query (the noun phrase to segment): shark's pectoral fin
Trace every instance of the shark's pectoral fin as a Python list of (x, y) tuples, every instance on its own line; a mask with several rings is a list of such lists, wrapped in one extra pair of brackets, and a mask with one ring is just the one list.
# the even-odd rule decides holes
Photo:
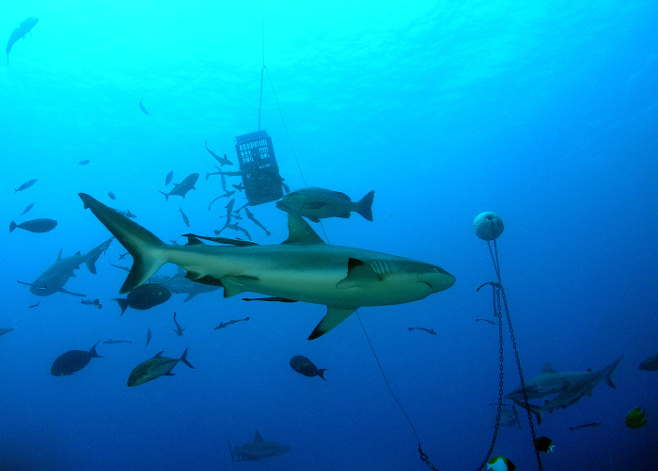
[(188, 293), (187, 297), (183, 300), (183, 302), (187, 302), (189, 301), (196, 296), (197, 293), (195, 292), (193, 293)]
[(62, 288), (58, 291), (62, 293), (71, 295), (80, 297), (84, 297), (86, 296), (85, 294), (81, 294), (68, 291), (63, 288)]
[(337, 283), (336, 287), (342, 289), (356, 287), (360, 287), (367, 283), (377, 282), (381, 280), (381, 276), (374, 271), (370, 265), (361, 260), (350, 258), (348, 262), (348, 272), (347, 277)]
[(32, 283), (25, 282), (18, 280), (17, 281), (18, 283), (29, 286), (32, 286)]
[(338, 325), (353, 313), (358, 308), (354, 307), (336, 307), (328, 306), (328, 310), (325, 316), (310, 335), (307, 340), (313, 340), (323, 335)]
[(225, 298), (234, 296), (241, 293), (249, 290), (247, 285), (249, 282), (258, 281), (259, 277), (243, 275), (241, 276), (226, 276), (221, 278), (221, 283), (224, 288), (224, 296)]

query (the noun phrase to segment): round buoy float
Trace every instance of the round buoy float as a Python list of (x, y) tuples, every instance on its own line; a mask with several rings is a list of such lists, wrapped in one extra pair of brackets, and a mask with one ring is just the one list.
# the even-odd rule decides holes
[(491, 212), (483, 212), (476, 217), (473, 224), (476, 235), (482, 240), (489, 241), (497, 239), (502, 233), (504, 229), (504, 225), (502, 219), (498, 214)]

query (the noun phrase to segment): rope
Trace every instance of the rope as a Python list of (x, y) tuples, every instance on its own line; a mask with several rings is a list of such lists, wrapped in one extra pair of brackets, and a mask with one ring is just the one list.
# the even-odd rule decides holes
[(262, 63), (260, 83), (259, 107), (258, 114), (258, 126), (257, 130), (260, 131), (261, 129), (262, 100), (263, 96), (263, 82), (265, 66), (265, 43), (264, 20), (264, 0), (261, 3), (261, 22), (262, 44)]

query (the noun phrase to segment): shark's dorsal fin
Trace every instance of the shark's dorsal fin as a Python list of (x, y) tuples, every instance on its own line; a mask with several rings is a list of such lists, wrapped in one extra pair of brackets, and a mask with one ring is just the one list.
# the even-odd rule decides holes
[(62, 252), (62, 248), (60, 248), (57, 258), (57, 261), (60, 261), (61, 260)]
[(289, 237), (281, 245), (288, 244), (286, 245), (294, 244), (301, 245), (324, 244), (324, 242), (311, 227), (301, 216), (292, 213), (288, 213), (288, 221)]
[(255, 432), (255, 437), (254, 442), (260, 442), (264, 441), (262, 437), (258, 431)]
[(551, 362), (547, 362), (544, 366), (542, 371), (542, 375), (543, 374), (557, 373), (557, 372), (552, 366)]
[(152, 358), (161, 358), (161, 355), (165, 352), (163, 351), (162, 351), (158, 353)]

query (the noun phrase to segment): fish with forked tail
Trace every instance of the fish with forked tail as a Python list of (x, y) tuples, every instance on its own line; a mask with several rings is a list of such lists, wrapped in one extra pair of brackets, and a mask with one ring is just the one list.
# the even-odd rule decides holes
[(189, 362), (186, 357), (188, 350), (186, 348), (180, 359), (175, 359), (161, 356), (163, 352), (160, 352), (150, 359), (143, 362), (133, 369), (127, 382), (128, 387), (134, 387), (155, 379), (164, 375), (173, 376), (172, 369), (181, 361), (190, 368), (195, 369)]

